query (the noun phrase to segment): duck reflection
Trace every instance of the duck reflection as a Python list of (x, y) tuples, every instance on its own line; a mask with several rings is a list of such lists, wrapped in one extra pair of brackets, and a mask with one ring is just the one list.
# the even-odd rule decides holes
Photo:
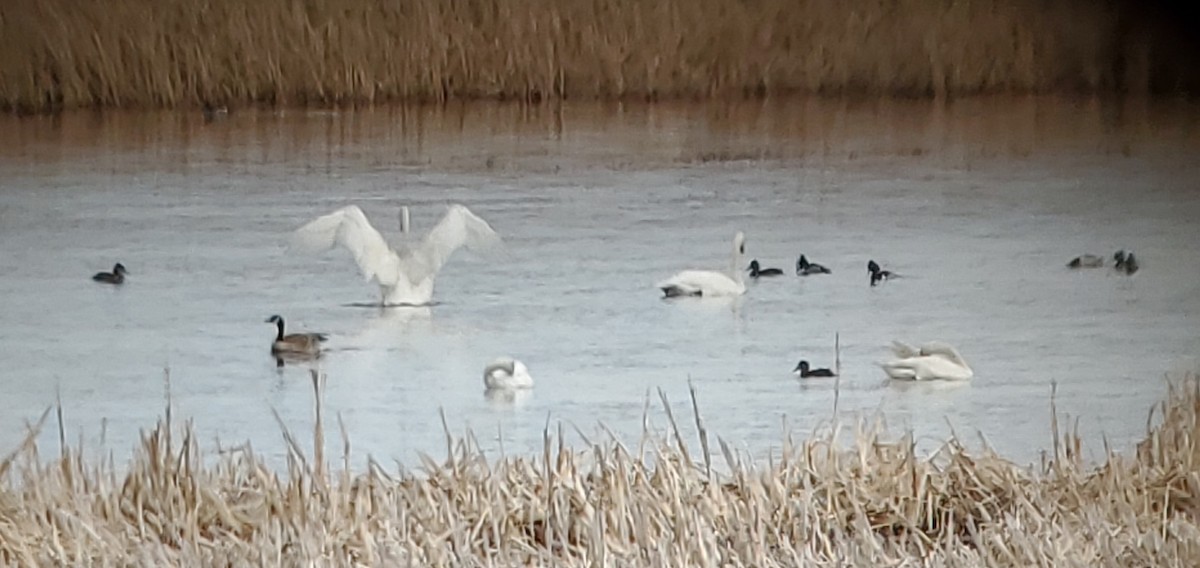
[(281, 368), (287, 365), (291, 365), (312, 366), (319, 361), (321, 355), (317, 354), (300, 353), (276, 352), (271, 354), (275, 361), (277, 367)]

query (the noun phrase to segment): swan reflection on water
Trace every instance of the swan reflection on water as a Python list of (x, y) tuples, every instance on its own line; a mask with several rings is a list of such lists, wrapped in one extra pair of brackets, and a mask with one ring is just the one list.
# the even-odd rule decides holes
[(375, 311), (373, 317), (365, 320), (357, 333), (347, 337), (341, 342), (345, 348), (358, 350), (376, 348), (389, 348), (397, 346), (396, 338), (406, 335), (428, 335), (433, 329), (432, 307), (426, 306), (382, 307), (377, 304), (370, 307)]
[(485, 389), (484, 396), (490, 405), (497, 408), (512, 408), (521, 406), (528, 401), (532, 394), (532, 389)]

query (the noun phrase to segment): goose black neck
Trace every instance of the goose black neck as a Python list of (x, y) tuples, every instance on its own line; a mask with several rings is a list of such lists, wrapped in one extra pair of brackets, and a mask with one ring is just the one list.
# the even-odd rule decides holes
[(283, 318), (278, 318), (276, 321), (277, 330), (277, 335), (276, 340), (279, 341), (283, 340), (284, 336), (284, 322)]

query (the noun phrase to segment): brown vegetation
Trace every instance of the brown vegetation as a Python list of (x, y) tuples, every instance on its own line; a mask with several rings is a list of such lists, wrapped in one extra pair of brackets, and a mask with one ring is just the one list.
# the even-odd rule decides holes
[[(797, 443), (786, 435), (780, 455), (766, 464), (747, 463), (718, 439), (723, 466), (690, 454), (669, 411), (671, 434), (644, 436), (635, 449), (611, 439), (578, 451), (564, 445), (562, 434), (547, 432), (542, 456), (487, 460), (472, 439), (447, 439), (447, 458), (439, 462), (425, 456), (421, 473), (389, 473), (373, 462), (365, 473), (329, 468), (324, 457), (319, 403), (311, 460), (285, 430), (291, 450), (286, 474), (273, 472), (247, 447), (205, 461), (189, 426), (174, 438), (169, 415), (145, 436), (126, 468), (104, 461), (89, 463), (78, 449), (64, 449), (59, 457), (43, 462), (31, 435), (25, 445), (0, 463), (0, 565), (406, 565), (903, 566), (1195, 566), (1200, 561), (1200, 386), (1194, 379), (1163, 402), (1159, 423), (1128, 458), (1113, 453), (1094, 469), (1079, 462), (1079, 438), (1052, 425), (1056, 456), (1036, 470), (1019, 467), (989, 452), (971, 456), (953, 440), (932, 457), (914, 456), (911, 437), (888, 442), (874, 429), (862, 429), (848, 448), (833, 435)], [(706, 457), (710, 443), (698, 414), (695, 422)]]
[(1172, 53), (1178, 44), (1140, 12), (1144, 7), (1086, 0), (1047, 2), (1035, 0), (872, 0), (853, 2), (827, 0), (529, 0), (520, 3), (495, 0), (266, 0), (246, 3), (240, 0), (6, 0), (0, 3), (0, 108), (36, 112), (83, 107), (164, 107), (231, 104), (342, 104), (484, 98), (702, 98), (794, 93), (866, 93), (914, 96), (976, 93), (1174, 89), (1197, 78), (1190, 54)]

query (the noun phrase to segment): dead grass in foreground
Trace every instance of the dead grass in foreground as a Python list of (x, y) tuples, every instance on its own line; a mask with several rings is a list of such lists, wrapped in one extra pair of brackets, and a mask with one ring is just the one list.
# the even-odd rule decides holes
[[(1200, 487), (1200, 383), (1195, 378), (1169, 391), (1158, 422), (1128, 458), (1113, 453), (1096, 469), (1081, 464), (1077, 435), (1055, 431), (1055, 457), (1037, 469), (1021, 468), (995, 454), (968, 455), (954, 439), (932, 457), (915, 456), (910, 438), (888, 443), (874, 429), (862, 428), (850, 447), (832, 436), (796, 443), (785, 435), (781, 455), (765, 464), (747, 463), (717, 440), (726, 462), (720, 475), (708, 461), (691, 455), (667, 406), (671, 434), (644, 436), (633, 449), (612, 438), (579, 450), (564, 445), (562, 432), (547, 432), (542, 456), (487, 460), (472, 439), (447, 436), (448, 456), (441, 462), (425, 457), (419, 473), (388, 472), (373, 462), (366, 473), (352, 473), (347, 464), (330, 470), (323, 453), (319, 380), (314, 376), (317, 418), (311, 459), (284, 430), (291, 451), (286, 472), (273, 472), (249, 448), (223, 454), (207, 466), (189, 424), (173, 434), (170, 413), (144, 436), (127, 467), (115, 467), (111, 459), (88, 464), (77, 447), (43, 461), (31, 432), (24, 445), (0, 463), (0, 564), (96, 566), (294, 565), (829, 566), (1200, 566), (1197, 491)], [(709, 440), (698, 414), (695, 421), (706, 456)]]

